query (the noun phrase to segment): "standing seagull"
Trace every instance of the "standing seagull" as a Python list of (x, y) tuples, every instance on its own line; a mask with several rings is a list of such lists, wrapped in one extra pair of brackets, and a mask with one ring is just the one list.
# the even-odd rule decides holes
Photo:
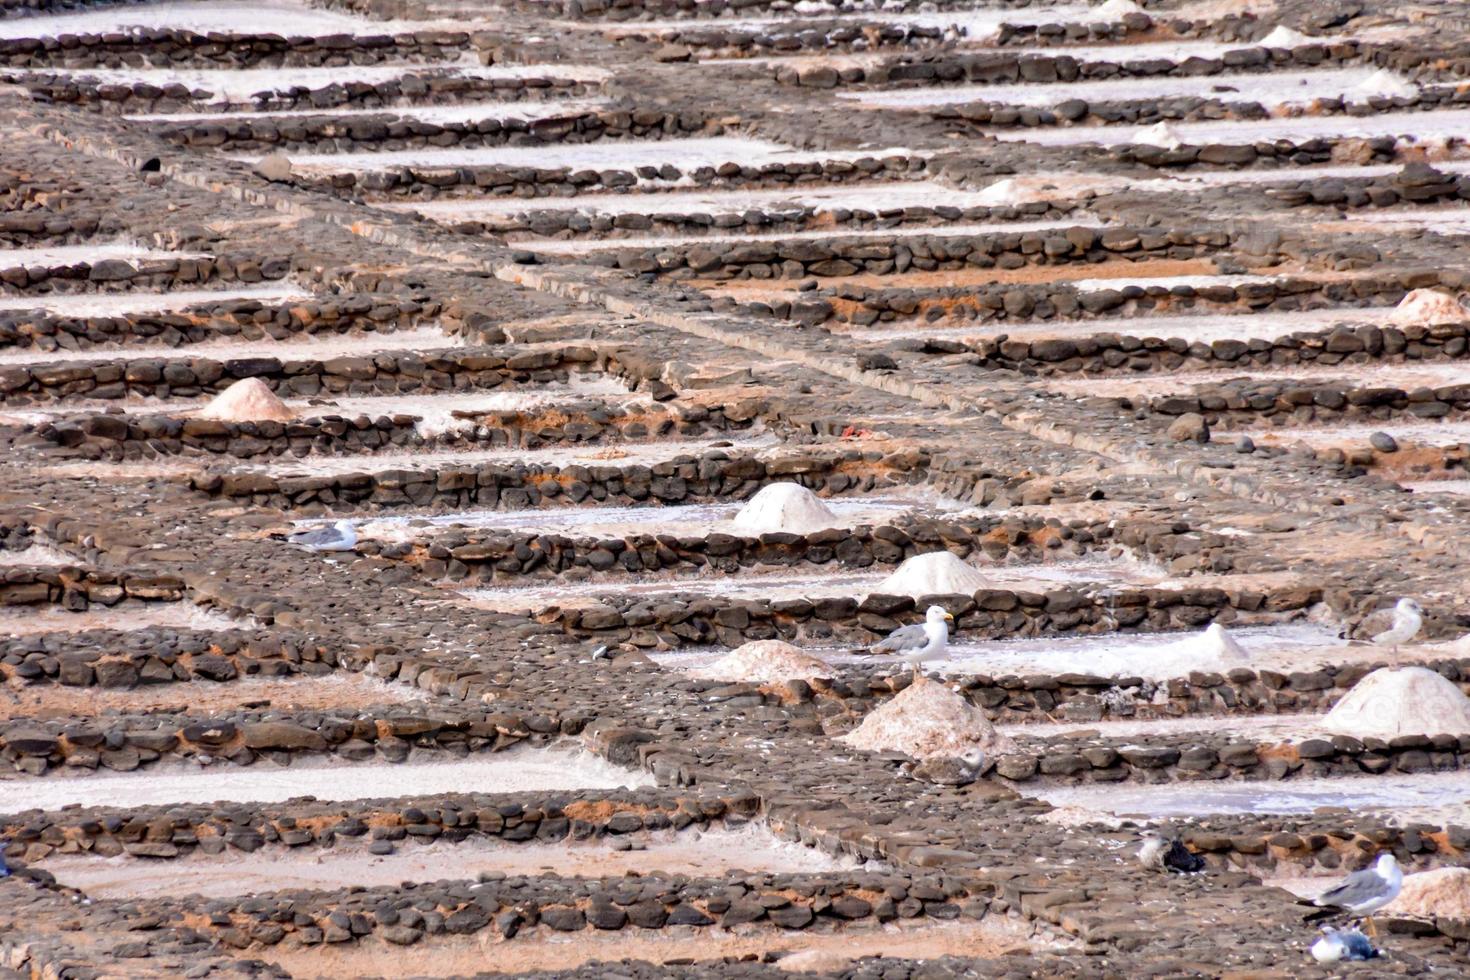
[(357, 532), (351, 520), (338, 520), (332, 525), (294, 533), (288, 539), (290, 543), (314, 552), (340, 552), (353, 550), (357, 541)]
[(1358, 928), (1338, 929), (1324, 926), (1322, 930), (1323, 934), (1311, 948), (1311, 955), (1319, 963), (1330, 964), (1342, 961), (1364, 961), (1379, 957), (1380, 952)]
[(940, 606), (934, 605), (927, 609), (924, 623), (904, 626), (893, 631), (886, 639), (869, 649), (871, 653), (900, 654), (912, 666), (915, 681), (920, 677), (919, 664), (942, 658), (948, 645), (949, 631), (948, 623), (953, 621), (953, 616)]
[(1150, 829), (1142, 832), (1141, 837), (1143, 843), (1136, 855), (1140, 865), (1149, 870), (1167, 871), (1180, 874), (1188, 874), (1202, 871), (1206, 865), (1205, 859), (1187, 849), (1180, 840), (1167, 838), (1158, 830)]
[(1393, 901), (1399, 894), (1403, 881), (1403, 875), (1392, 853), (1381, 854), (1373, 867), (1355, 872), (1347, 876), (1342, 883), (1324, 892), (1307, 903), (1330, 911), (1314, 914), (1311, 919), (1340, 910), (1357, 915), (1367, 915), (1367, 930), (1369, 935), (1377, 934), (1370, 914)]
[(1417, 636), (1423, 626), (1423, 609), (1416, 600), (1406, 597), (1400, 599), (1391, 610), (1379, 610), (1366, 617), (1359, 628), (1359, 635), (1366, 635), (1372, 644), (1396, 649), (1399, 645), (1409, 642)]

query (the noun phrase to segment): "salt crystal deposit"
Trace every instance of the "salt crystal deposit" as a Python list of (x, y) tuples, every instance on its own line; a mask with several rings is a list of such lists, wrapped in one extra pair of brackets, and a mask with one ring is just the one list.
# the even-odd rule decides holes
[(832, 669), (826, 662), (806, 654), (797, 647), (780, 640), (759, 640), (744, 644), (714, 663), (693, 672), (695, 676), (708, 679), (735, 682), (769, 682), (832, 676)]
[(809, 489), (794, 483), (775, 483), (762, 488), (735, 516), (732, 523), (738, 531), (754, 535), (771, 532), (782, 532), (803, 534), (838, 526), (840, 521), (830, 508)]
[(910, 557), (871, 591), (876, 594), (914, 596), (956, 594), (970, 594), (989, 587), (989, 580), (981, 571), (947, 550)]
[(291, 421), (297, 416), (260, 378), (247, 378), (236, 382), (197, 412), (198, 418), (237, 422), (258, 421)]
[(1354, 87), (1349, 94), (1359, 100), (1365, 100), (1375, 98), (1410, 98), (1419, 94), (1418, 86), (1387, 69), (1380, 69), (1365, 80)]
[(837, 739), (854, 748), (870, 751), (897, 751), (916, 759), (954, 758), (979, 750), (989, 757), (1011, 751), (1014, 746), (1010, 740), (997, 732), (983, 711), (944, 685), (931, 681), (919, 680), (870, 713), (854, 731)]
[(1373, 671), (1357, 683), (1324, 718), (1323, 727), (1330, 732), (1358, 737), (1368, 736), (1389, 739), (1404, 735), (1470, 734), (1470, 701), (1455, 683), (1429, 668), (1412, 666), (1401, 668), (1383, 668)]
[(1439, 289), (1420, 288), (1409, 291), (1388, 316), (1389, 323), (1401, 326), (1431, 326), (1443, 324), (1464, 322), (1470, 319), (1470, 314), (1453, 294)]
[(1470, 868), (1447, 867), (1406, 875), (1403, 880), (1402, 889), (1397, 898), (1382, 910), (1383, 914), (1428, 919), (1443, 918), (1464, 920), (1470, 918)]
[(1160, 122), (1139, 130), (1133, 136), (1131, 142), (1137, 144), (1153, 146), (1172, 150), (1184, 145), (1185, 141), (1178, 131), (1167, 121)]
[(1146, 13), (1140, 6), (1131, 0), (1105, 0), (1107, 1), (1093, 9), (1093, 18), (1100, 20), (1119, 20), (1128, 15)]
[(1315, 43), (1317, 40), (1283, 25), (1279, 25), (1258, 42), (1261, 47), (1276, 48), (1291, 48), (1307, 44)]
[(1250, 656), (1222, 625), (1216, 623), (1210, 625), (1204, 632), (1182, 644), (1189, 652), (1197, 656), (1201, 667), (1208, 665), (1238, 665), (1248, 660)]

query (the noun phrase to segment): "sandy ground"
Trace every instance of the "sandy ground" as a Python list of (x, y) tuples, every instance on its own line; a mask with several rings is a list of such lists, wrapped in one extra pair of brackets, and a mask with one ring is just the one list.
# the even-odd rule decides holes
[(496, 755), (480, 754), (457, 762), (349, 763), (279, 767), (263, 762), (244, 769), (225, 763), (208, 770), (197, 766), (156, 768), (144, 772), (53, 775), (41, 778), (0, 778), (0, 807), (12, 813), (30, 809), (55, 810), (68, 805), (118, 807), (219, 802), (278, 802), (305, 795), (326, 801), (428, 795), (469, 791), (501, 793), (653, 786), (649, 774), (623, 769), (587, 753), (565, 749), (521, 748)]
[(309, 299), (311, 294), (288, 283), (270, 283), (263, 285), (201, 290), (182, 290), (159, 293), (139, 291), (100, 294), (96, 293), (55, 294), (32, 296), (0, 296), (0, 312), (41, 309), (59, 316), (118, 316), (133, 313), (172, 311), (239, 300), (254, 300), (267, 304), (278, 304)]
[(341, 675), (294, 679), (246, 677), (227, 682), (197, 681), (124, 690), (105, 690), (54, 685), (0, 686), (0, 720), (27, 718), (68, 718), (158, 712), (226, 712), (247, 708), (291, 708), (307, 710), (349, 709), (387, 703), (403, 703), (428, 700), (429, 694), (405, 685), (391, 684), (358, 675)]
[(0, 634), (25, 635), (53, 632), (81, 632), (89, 630), (134, 630), (154, 626), (214, 630), (240, 628), (240, 622), (188, 602), (161, 602), (126, 602), (113, 607), (93, 607), (84, 612), (69, 612), (58, 606), (0, 608)]
[[(789, 964), (787, 969), (834, 970), (861, 957), (874, 956), (923, 960), (949, 955), (985, 957), (1029, 949), (1032, 945), (1017, 925), (987, 919), (983, 922), (936, 923), (932, 920), (839, 928), (828, 931), (778, 931), (767, 927), (750, 927), (737, 932), (686, 927), (645, 930), (630, 927), (607, 934), (588, 929), (576, 934), (559, 934), (542, 929), (525, 931), (509, 942), (496, 941), (488, 931), (474, 937), (436, 937), (433, 943), (415, 947), (414, 973), (442, 978), (488, 970), (522, 974), (542, 970), (566, 970), (592, 961), (646, 960), (656, 963), (692, 958), (699, 960), (754, 956), (778, 951), (803, 954), (803, 960)], [(336, 977), (356, 975), (397, 975), (402, 971), (402, 949), (376, 939), (313, 949), (284, 949), (280, 946), (248, 954), (278, 964), (297, 977)]]
[[(782, 841), (761, 826), (752, 826), (736, 830), (670, 832), (579, 842), (508, 844), (477, 837), (460, 843), (418, 843), (411, 838), (397, 844), (398, 852), (387, 856), (370, 855), (364, 843), (341, 839), (332, 849), (274, 847), (247, 855), (231, 852), (215, 857), (199, 854), (164, 862), (123, 856), (104, 858), (82, 855), (53, 855), (41, 865), (63, 884), (81, 889), (93, 898), (146, 898), (193, 895), (212, 898), (295, 889), (333, 889), (351, 885), (365, 887), (397, 886), (401, 883), (472, 879), (482, 872), (497, 872), (512, 876), (553, 874), (586, 877), (613, 877), (657, 872), (695, 877), (717, 875), (736, 869), (750, 872), (815, 873), (857, 867), (855, 859), (839, 860), (804, 845)], [(613, 844), (632, 844), (635, 849), (616, 850)]]

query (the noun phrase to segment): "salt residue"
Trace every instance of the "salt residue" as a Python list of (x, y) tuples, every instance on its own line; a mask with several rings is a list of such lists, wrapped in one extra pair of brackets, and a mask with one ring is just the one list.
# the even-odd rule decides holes
[(947, 550), (914, 556), (905, 560), (896, 571), (873, 588), (872, 593), (884, 595), (914, 596), (960, 594), (968, 595), (989, 587), (989, 581), (982, 572)]
[(1430, 919), (1439, 918), (1470, 919), (1470, 869), (1459, 867), (1448, 867), (1404, 876), (1400, 895), (1382, 910), (1384, 914)]
[(1323, 728), (1333, 733), (1361, 737), (1368, 736), (1389, 739), (1404, 735), (1470, 734), (1470, 701), (1455, 683), (1428, 668), (1412, 666), (1401, 668), (1381, 668), (1370, 673), (1358, 682), (1324, 718)]
[(1364, 100), (1374, 98), (1409, 98), (1419, 94), (1418, 86), (1387, 69), (1379, 69), (1361, 83), (1354, 86), (1347, 95), (1350, 101), (1355, 98)]
[(1131, 142), (1136, 144), (1153, 146), (1171, 150), (1180, 148), (1185, 141), (1177, 130), (1168, 121), (1161, 121), (1153, 125), (1139, 130), (1132, 137)]
[(782, 532), (805, 534), (838, 526), (840, 521), (830, 508), (809, 489), (794, 483), (784, 482), (766, 486), (741, 508), (732, 522), (736, 529), (751, 534)]
[(1455, 295), (1441, 290), (1422, 288), (1413, 290), (1406, 295), (1388, 316), (1389, 322), (1396, 325), (1409, 325), (1428, 326), (1463, 322), (1470, 318), (1470, 313), (1462, 306)]
[(247, 378), (237, 382), (212, 400), (196, 414), (198, 418), (237, 422), (256, 421), (292, 421), (296, 416), (272, 390), (258, 378)]
[(1131, 14), (1147, 13), (1140, 6), (1131, 0), (1108, 0), (1094, 9), (1092, 13), (1093, 19), (1102, 19), (1119, 20)]
[(1257, 43), (1259, 46), (1271, 48), (1291, 48), (1308, 44), (1315, 43), (1316, 39), (1310, 37), (1283, 25), (1279, 25)]
[(770, 682), (832, 676), (832, 669), (826, 662), (808, 655), (795, 646), (780, 640), (759, 640), (747, 643), (706, 667), (693, 671), (694, 676), (707, 679), (734, 682)]
[(858, 728), (837, 740), (854, 748), (869, 751), (897, 751), (916, 759), (955, 758), (980, 750), (988, 757), (1011, 751), (1014, 747), (1010, 740), (997, 732), (984, 712), (944, 685), (921, 679), (869, 714)]
[(1202, 661), (1212, 663), (1240, 663), (1249, 659), (1247, 652), (1219, 623), (1210, 625), (1202, 634), (1190, 641), (1189, 646), (1198, 653)]

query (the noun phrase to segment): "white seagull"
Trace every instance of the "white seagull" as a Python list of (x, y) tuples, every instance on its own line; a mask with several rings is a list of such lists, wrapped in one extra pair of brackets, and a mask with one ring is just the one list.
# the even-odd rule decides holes
[(1423, 609), (1414, 599), (1405, 597), (1398, 600), (1392, 611), (1392, 623), (1389, 628), (1371, 636), (1370, 641), (1376, 645), (1395, 648), (1414, 639), (1421, 630), (1423, 623)]
[(1311, 956), (1319, 963), (1330, 964), (1345, 961), (1363, 961), (1377, 958), (1380, 954), (1366, 935), (1357, 928), (1340, 929), (1324, 926), (1322, 930), (1323, 934), (1310, 949)]
[(357, 532), (352, 521), (343, 519), (327, 526), (291, 534), (288, 539), (290, 543), (314, 552), (340, 552), (353, 550), (357, 541)]
[(873, 653), (888, 653), (901, 655), (914, 671), (916, 681), (920, 675), (920, 664), (942, 658), (947, 648), (949, 636), (949, 624), (954, 617), (941, 606), (933, 605), (927, 609), (924, 623), (904, 626), (895, 630), (885, 639), (869, 649)]
[(1339, 884), (1311, 900), (1310, 904), (1326, 909), (1343, 910), (1357, 916), (1368, 916), (1367, 925), (1369, 936), (1376, 933), (1370, 914), (1393, 901), (1399, 895), (1403, 881), (1403, 875), (1393, 854), (1385, 853), (1380, 856), (1373, 867), (1351, 873)]

